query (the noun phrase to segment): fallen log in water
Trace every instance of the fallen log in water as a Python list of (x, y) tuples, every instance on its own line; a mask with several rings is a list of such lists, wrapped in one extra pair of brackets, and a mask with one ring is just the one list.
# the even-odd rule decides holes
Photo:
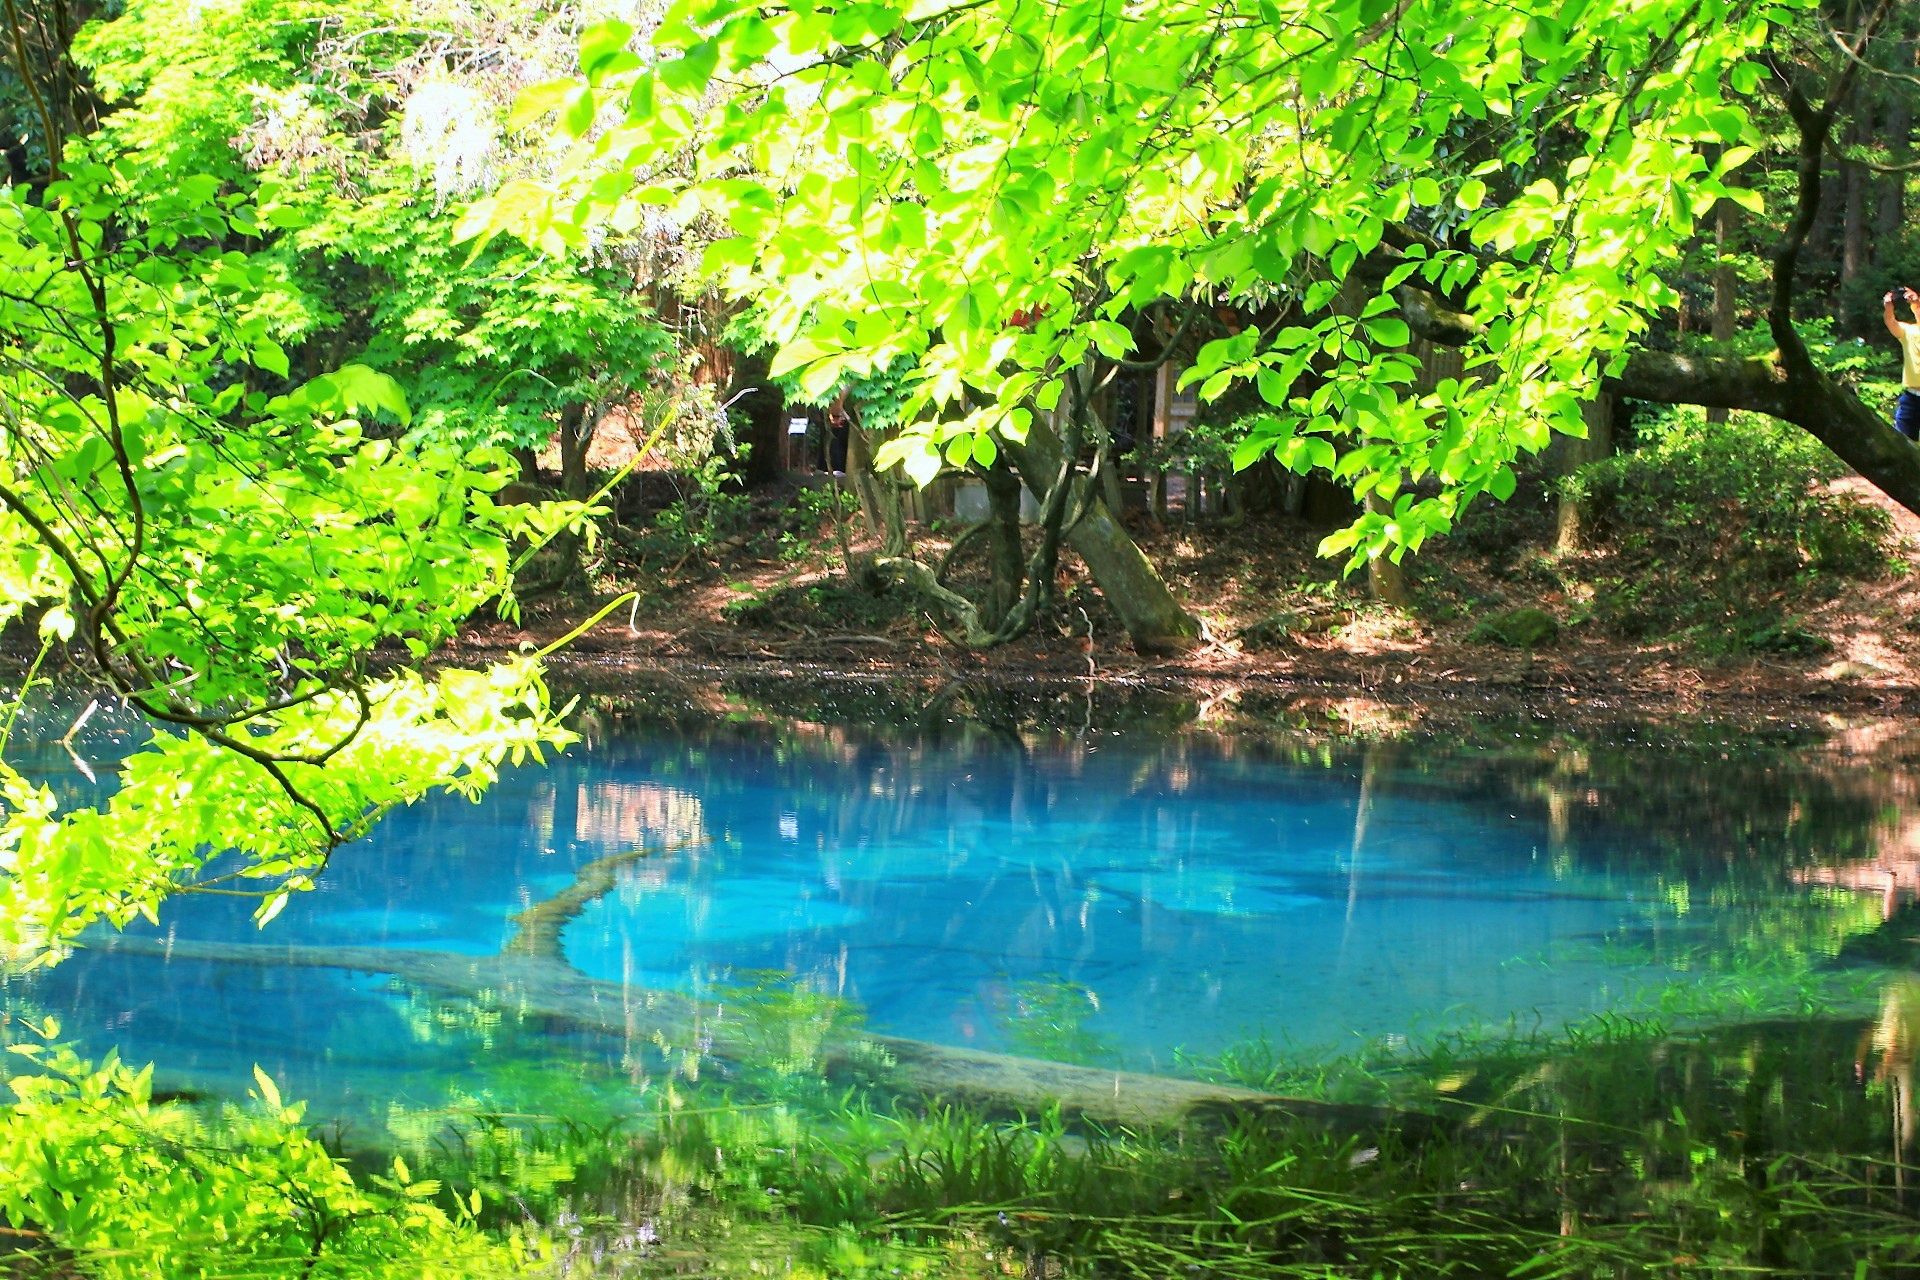
[[(561, 961), (535, 955), (485, 955), (381, 948), (222, 943), (112, 936), (89, 941), (92, 950), (212, 963), (323, 968), (391, 975), (409, 983), (486, 1002), (529, 1017), (550, 1018), (672, 1050), (694, 1046), (726, 1061), (746, 1061), (755, 1056), (750, 1027), (741, 1018), (682, 994), (592, 979)], [(873, 1077), (877, 1064), (889, 1064), (884, 1083), (898, 1091), (962, 1103), (995, 1113), (1037, 1114), (1050, 1106), (1100, 1125), (1134, 1127), (1177, 1126), (1199, 1119), (1253, 1111), (1288, 1115), (1340, 1127), (1377, 1127), (1397, 1118), (1390, 1110), (1290, 1098), (1233, 1086), (1068, 1064), (929, 1043), (860, 1030), (835, 1034), (822, 1051), (827, 1074)]]

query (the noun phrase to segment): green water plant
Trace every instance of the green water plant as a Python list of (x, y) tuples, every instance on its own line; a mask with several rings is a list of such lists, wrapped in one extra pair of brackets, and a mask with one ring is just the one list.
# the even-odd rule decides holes
[(1084, 984), (1051, 975), (1009, 983), (991, 1009), (994, 1022), (1014, 1052), (1051, 1061), (1081, 1064), (1111, 1063), (1117, 1059), (1117, 1048), (1111, 1037), (1094, 1028), (1100, 1011), (1098, 994)]

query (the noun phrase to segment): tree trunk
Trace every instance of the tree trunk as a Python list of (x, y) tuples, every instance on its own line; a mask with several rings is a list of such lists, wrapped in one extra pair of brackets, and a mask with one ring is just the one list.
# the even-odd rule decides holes
[[(1904, 195), (1908, 175), (1900, 172), (1881, 175), (1879, 179), (1879, 196), (1876, 214), (1876, 259), (1881, 251), (1891, 251), (1904, 226)], [(1894, 166), (1909, 163), (1911, 159), (1911, 137), (1913, 125), (1913, 102), (1908, 92), (1894, 92), (1887, 106), (1882, 136), (1889, 151), (1889, 160)]]
[(571, 405), (562, 409), (557, 436), (562, 492), (567, 498), (577, 501), (585, 500), (592, 492), (586, 462), (597, 422), (590, 415), (587, 405)]
[[(1602, 388), (1614, 394), (1654, 402), (1754, 411), (1800, 426), (1903, 508), (1920, 515), (1920, 449), (1893, 430), (1886, 417), (1817, 365), (1791, 318), (1796, 276), (1802, 253), (1811, 247), (1822, 216), (1826, 145), (1839, 104), (1845, 100), (1859, 62), (1844, 64), (1828, 85), (1829, 98), (1819, 106), (1808, 98), (1803, 84), (1789, 80), (1784, 93), (1785, 107), (1799, 134), (1794, 213), (1772, 255), (1772, 277), (1766, 316), (1775, 350), (1759, 358), (1701, 357), (1641, 350), (1631, 353), (1616, 375), (1604, 379)], [(1462, 284), (1446, 296), (1403, 282), (1392, 291), (1401, 313), (1415, 334), (1442, 345), (1465, 345), (1481, 335), (1480, 324), (1452, 301), (1465, 296)], [(1390, 225), (1380, 248), (1361, 263), (1362, 278), (1382, 279), (1405, 263), (1401, 248), (1426, 243), (1419, 233)], [(1890, 0), (1881, 0), (1856, 37), (1863, 42), (1894, 7)]]
[[(1371, 556), (1368, 561), (1368, 580), (1370, 596), (1376, 601), (1400, 608), (1411, 606), (1412, 598), (1409, 580), (1403, 565), (1383, 556)], [(1330, 308), (1334, 313), (1358, 318), (1361, 314), (1366, 300), (1364, 282), (1356, 277), (1348, 277)], [(1370, 491), (1360, 502), (1361, 509), (1368, 514), (1388, 514), (1391, 510), (1391, 503), (1381, 498), (1377, 492)]]
[(990, 578), (983, 619), (986, 628), (997, 630), (1020, 599), (1024, 587), (1025, 559), (1021, 534), (1020, 513), (1023, 485), (1004, 459), (996, 459), (995, 464), (983, 471), (989, 505), (988, 558)]
[(881, 557), (893, 557), (905, 554), (907, 543), (904, 514), (897, 482), (890, 476), (883, 476), (875, 471), (873, 464), (875, 439), (856, 422), (849, 425), (847, 470), (859, 497), (863, 515), (869, 527), (882, 541)]
[[(1411, 606), (1412, 596), (1408, 576), (1404, 566), (1382, 555), (1370, 558), (1368, 562), (1369, 595), (1378, 602), (1401, 608)], [(1369, 513), (1390, 513), (1392, 504), (1370, 491), (1364, 501), (1364, 509)]]
[[(1193, 648), (1200, 634), (1200, 623), (1182, 607), (1153, 566), (1097, 494), (1093, 496), (1085, 518), (1067, 532), (1067, 542), (1084, 560), (1108, 603), (1125, 626), (1136, 649), (1144, 653), (1178, 652)], [(1062, 465), (1061, 442), (1048, 425), (1035, 419), (1024, 442), (1001, 445), (1013, 467), (1037, 497), (1049, 493)], [(1083, 474), (1074, 475), (1072, 502), (1078, 507), (1087, 480)]]
[(776, 483), (784, 477), (783, 453), (787, 413), (784, 398), (769, 376), (768, 358), (764, 353), (740, 354), (733, 364), (722, 400), (732, 405), (729, 412), (736, 420), (744, 419), (745, 430), (736, 434), (736, 442), (745, 446), (744, 457), (737, 459), (733, 472), (749, 487)]
[(1617, 378), (1607, 380), (1610, 389), (1623, 396), (1662, 403), (1722, 406), (1764, 413), (1803, 428), (1901, 506), (1920, 515), (1920, 451), (1893, 430), (1886, 418), (1864, 404), (1854, 393), (1818, 369), (1790, 371), (1777, 353), (1751, 358), (1698, 359), (1666, 353), (1635, 352)]
[[(1730, 343), (1734, 334), (1737, 300), (1737, 275), (1731, 259), (1731, 242), (1736, 207), (1731, 200), (1722, 199), (1715, 204), (1715, 267), (1713, 275), (1714, 303), (1712, 338), (1717, 343)], [(1720, 407), (1706, 410), (1706, 418), (1709, 423), (1726, 423), (1729, 412), (1726, 408)]]
[(522, 447), (512, 450), (512, 455), (518, 468), (518, 480), (520, 484), (528, 486), (539, 486), (542, 482), (537, 453), (534, 448)]
[(1858, 165), (1842, 161), (1844, 200), (1844, 221), (1840, 269), (1840, 302), (1839, 329), (1849, 333), (1858, 327), (1860, 319), (1851, 286), (1856, 282), (1867, 264), (1867, 201), (1869, 174)]
[[(1632, 353), (1619, 375), (1605, 379), (1604, 389), (1614, 395), (1662, 403), (1740, 409), (1765, 414), (1804, 428), (1895, 502), (1920, 515), (1920, 450), (1894, 431), (1886, 417), (1865, 405), (1852, 391), (1812, 364), (1803, 348), (1790, 356), (1777, 351), (1758, 357), (1699, 357), (1643, 350)], [(1408, 322), (1430, 340), (1458, 343), (1476, 330), (1471, 318), (1456, 312), (1428, 291), (1402, 286), (1395, 295)]]
[(1843, 182), (1838, 174), (1824, 170), (1820, 177), (1821, 198), (1806, 239), (1806, 247), (1809, 253), (1824, 262), (1833, 262), (1837, 257), (1834, 244), (1835, 211), (1844, 203)]
[[(1611, 456), (1613, 449), (1612, 429), (1613, 397), (1602, 391), (1596, 398), (1583, 405), (1581, 412), (1587, 428), (1587, 436), (1584, 440), (1570, 437), (1556, 443), (1560, 449), (1560, 475), (1570, 476), (1582, 466)], [(1556, 550), (1563, 554), (1578, 550), (1582, 543), (1587, 514), (1583, 502), (1573, 494), (1563, 490), (1559, 497), (1556, 512)]]
[[(1364, 1132), (1387, 1124), (1402, 1134), (1427, 1134), (1426, 1116), (1352, 1104), (1296, 1099), (1234, 1086), (1052, 1062), (877, 1034), (863, 1028), (834, 1030), (821, 1045), (821, 1063), (829, 1079), (871, 1081), (877, 1051), (889, 1065), (886, 1083), (895, 1091), (980, 1110), (994, 1116), (1034, 1116), (1049, 1108), (1106, 1128), (1176, 1129), (1195, 1124), (1231, 1125), (1239, 1116), (1259, 1116), (1262, 1123), (1291, 1119)], [(100, 952), (280, 969), (321, 968), (390, 975), (402, 982), (498, 1004), (531, 1017), (605, 1032), (637, 1046), (665, 1043), (685, 1045), (706, 1036), (712, 1055), (723, 1061), (750, 1064), (766, 1060), (766, 1045), (749, 1018), (722, 1015), (685, 994), (587, 978), (566, 963), (540, 955), (479, 955), (380, 947), (275, 946), (179, 940), (110, 935), (94, 944)]]
[(1289, 501), (1295, 490), (1289, 482), (1295, 478), (1293, 473), (1280, 466), (1270, 457), (1262, 457), (1243, 470), (1229, 475), (1226, 485), (1230, 500), (1237, 511), (1252, 516), (1297, 515), (1297, 500), (1290, 508)]

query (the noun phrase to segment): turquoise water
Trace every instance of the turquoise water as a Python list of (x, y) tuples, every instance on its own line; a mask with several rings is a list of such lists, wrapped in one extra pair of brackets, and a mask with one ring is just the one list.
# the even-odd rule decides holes
[[(561, 934), (563, 959), (594, 979), (717, 997), (768, 972), (859, 1005), (875, 1030), (947, 1044), (1175, 1073), (1249, 1035), (1331, 1050), (1455, 1029), (1552, 1026), (1594, 1011), (1642, 1009), (1650, 991), (1710, 977), (1735, 961), (1757, 908), (1810, 920), (1810, 945), (1838, 944), (1832, 930), (1877, 919), (1871, 900), (1810, 885), (1809, 867), (1849, 865), (1883, 837), (1889, 820), (1873, 775), (1749, 768), (1648, 751), (1596, 789), (1593, 764), (1569, 783), (1541, 752), (1505, 756), (1435, 742), (1298, 751), (1235, 738), (850, 730), (803, 722), (604, 732), (551, 767), (515, 771), (480, 805), (443, 798), (391, 816), (370, 839), (341, 851), (315, 891), (298, 897), (263, 933), (231, 899), (182, 898), (148, 936), (262, 945), (257, 965), (88, 952), (7, 991), (17, 1010), (56, 1013), (88, 1049), (161, 1062), (179, 1084), (242, 1091), (256, 1062), (325, 1111), (374, 1111), (395, 1100), (423, 1106), (484, 1091), (496, 1046), (484, 1029), (383, 975), (273, 964), (273, 948), (351, 946), (492, 956), (513, 937), (512, 915), (567, 888), (593, 859), (646, 848)], [(547, 1024), (515, 1041), (514, 1052), (638, 1080), (651, 1072), (644, 1026), (625, 1039)], [(1720, 778), (1745, 780), (1716, 808), (1674, 797), (1725, 792)]]

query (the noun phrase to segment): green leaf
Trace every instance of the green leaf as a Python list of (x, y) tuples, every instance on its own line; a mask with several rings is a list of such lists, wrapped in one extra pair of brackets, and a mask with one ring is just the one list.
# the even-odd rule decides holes
[(572, 88), (566, 98), (561, 118), (561, 127), (565, 135), (574, 138), (584, 137), (592, 127), (597, 116), (597, 107), (593, 90), (589, 85), (579, 84)]
[(1462, 183), (1455, 197), (1455, 202), (1460, 208), (1470, 211), (1479, 209), (1484, 203), (1487, 193), (1487, 184), (1479, 178), (1471, 178)]
[(1256, 384), (1260, 395), (1267, 404), (1276, 407), (1284, 407), (1291, 384), (1272, 367), (1263, 365), (1256, 372)]
[(1741, 166), (1755, 154), (1755, 149), (1748, 146), (1733, 146), (1726, 149), (1714, 167), (1714, 174), (1723, 175)]
[(627, 45), (635, 33), (628, 23), (613, 19), (607, 19), (590, 25), (582, 32), (580, 40), (580, 70), (589, 83), (597, 83), (620, 55), (627, 52)]
[(269, 339), (263, 339), (254, 349), (252, 356), (255, 365), (282, 378), (289, 376), (290, 364), (287, 354), (279, 344)]
[(290, 894), (284, 889), (264, 899), (256, 917), (256, 928), (263, 928), (282, 912), (290, 900)]
[(1134, 342), (1131, 332), (1124, 326), (1112, 321), (1096, 320), (1090, 323), (1089, 328), (1095, 348), (1103, 355), (1114, 361), (1127, 359), (1133, 352)]
[(720, 48), (715, 40), (708, 39), (689, 47), (681, 57), (656, 64), (656, 73), (661, 84), (680, 93), (696, 95), (705, 91), (717, 67)]
[(284, 1105), (279, 1091), (275, 1083), (262, 1067), (255, 1063), (253, 1070), (253, 1074), (261, 1099), (271, 1111), (277, 1113), (284, 1110)]
[(387, 411), (404, 426), (410, 424), (412, 415), (404, 392), (397, 380), (386, 374), (362, 365), (347, 364), (322, 380), (329, 385), (335, 403), (349, 412), (374, 409)]
[(1235, 472), (1243, 471), (1261, 458), (1271, 453), (1276, 442), (1276, 436), (1251, 436), (1238, 442), (1233, 449), (1231, 456), (1231, 465)]
[(1391, 317), (1382, 317), (1367, 321), (1364, 326), (1369, 338), (1379, 345), (1391, 347), (1399, 347), (1407, 345), (1411, 339), (1410, 328), (1405, 321)]
[(578, 81), (571, 78), (562, 78), (538, 83), (527, 87), (518, 94), (508, 117), (508, 128), (516, 131), (522, 129), (561, 107), (580, 87)]
[(305, 210), (282, 204), (266, 207), (260, 210), (260, 217), (267, 225), (280, 230), (296, 230), (310, 225), (311, 219)]
[(72, 639), (76, 628), (76, 621), (70, 609), (63, 603), (48, 608), (41, 616), (38, 623), (38, 633), (45, 639), (56, 639), (63, 643)]

